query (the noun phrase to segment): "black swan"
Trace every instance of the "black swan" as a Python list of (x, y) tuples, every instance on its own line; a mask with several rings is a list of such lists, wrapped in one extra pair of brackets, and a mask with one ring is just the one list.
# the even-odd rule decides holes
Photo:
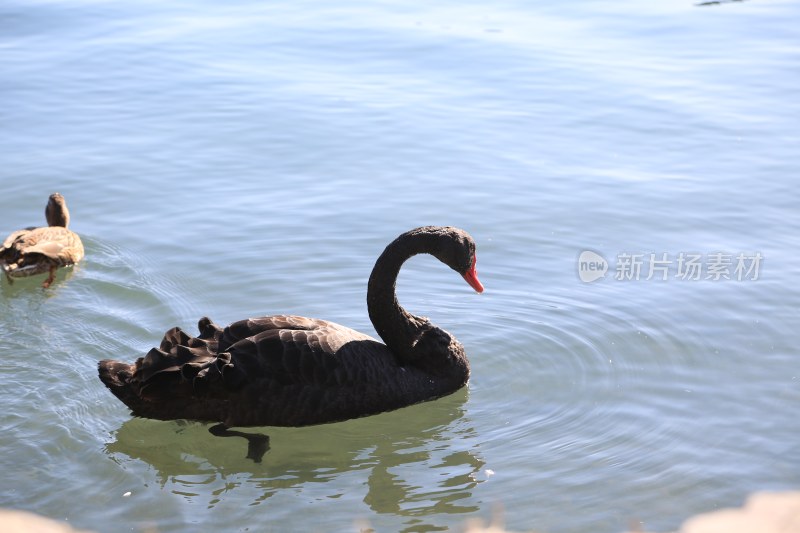
[(0, 248), (0, 264), (9, 282), (13, 283), (13, 278), (24, 277), (49, 272), (49, 276), (42, 284), (46, 289), (54, 281), (56, 268), (73, 265), (83, 258), (84, 252), (82, 241), (78, 235), (67, 228), (70, 218), (65, 199), (60, 193), (54, 193), (49, 198), (45, 211), (48, 227), (31, 227), (13, 232), (5, 240)]
[(297, 316), (278, 315), (241, 320), (222, 329), (204, 317), (199, 322), (200, 336), (192, 337), (177, 327), (167, 331), (161, 343), (133, 364), (110, 360), (99, 361), (99, 378), (137, 416), (158, 419), (187, 419), (220, 423), (209, 430), (217, 436), (248, 435), (227, 430), (233, 426), (301, 426), (346, 420), (392, 410), (452, 393), (467, 384), (470, 368), (463, 346), (450, 334), (432, 324), (428, 319), (410, 314), (399, 305), (395, 292), (396, 279), (403, 263), (415, 254), (430, 253), (463, 276), (473, 289), (482, 293), (483, 287), (476, 275), (475, 241), (465, 232), (457, 228), (428, 226), (408, 231), (389, 244), (377, 261), (369, 278), (367, 297), (369, 317), (385, 345), (361, 333), (332, 322)]

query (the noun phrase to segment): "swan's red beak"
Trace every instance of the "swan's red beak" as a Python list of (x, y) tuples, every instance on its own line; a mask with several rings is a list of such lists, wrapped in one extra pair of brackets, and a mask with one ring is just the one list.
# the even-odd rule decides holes
[(477, 261), (474, 261), (471, 268), (463, 275), (464, 278), (467, 282), (476, 292), (481, 293), (485, 290), (478, 278), (475, 266)]

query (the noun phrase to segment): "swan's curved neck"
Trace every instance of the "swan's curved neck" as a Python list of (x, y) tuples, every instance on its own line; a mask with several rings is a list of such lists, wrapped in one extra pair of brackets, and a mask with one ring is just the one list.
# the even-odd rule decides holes
[(417, 254), (429, 252), (431, 244), (423, 235), (408, 236), (404, 234), (388, 245), (381, 256), (377, 260), (369, 279), (367, 295), (368, 310), (369, 316), (378, 334), (392, 351), (402, 359), (411, 359), (413, 343), (422, 326), (428, 323), (426, 319), (419, 318), (408, 312), (399, 304), (396, 295), (396, 281), (401, 267), (406, 260)]

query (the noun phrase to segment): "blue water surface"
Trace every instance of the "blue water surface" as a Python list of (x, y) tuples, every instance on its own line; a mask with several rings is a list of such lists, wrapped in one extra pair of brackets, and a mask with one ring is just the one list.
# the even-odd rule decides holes
[[(43, 209), (51, 191), (65, 194), (87, 258), (45, 291), (38, 277), (0, 284), (0, 435), (0, 506), (28, 510), (94, 531), (359, 531), (434, 531), (460, 528), (468, 519), (500, 519), (509, 529), (554, 532), (674, 531), (690, 514), (739, 505), (752, 491), (797, 489), (800, 484), (799, 264), (800, 86), (800, 6), (788, 0), (755, 0), (703, 6), (688, 2), (572, 1), (567, 3), (495, 2), (219, 2), (64, 0), (6, 0), (0, 14), (0, 233), (44, 222)], [(469, 387), (446, 398), (369, 418), (309, 428), (258, 428), (273, 444), (261, 465), (245, 458), (244, 440), (213, 438), (202, 423), (137, 420), (96, 379), (97, 361), (111, 357), (133, 362), (175, 325), (191, 330), (204, 314), (223, 325), (245, 317), (287, 312), (328, 319), (374, 335), (365, 306), (366, 278), (383, 247), (402, 231), (426, 224), (458, 225), (478, 242), (478, 271), (487, 291), (479, 296), (431, 256), (409, 260), (397, 283), (400, 302), (456, 335), (468, 351), (473, 371)], [(590, 282), (578, 259), (588, 250), (603, 275)], [(700, 272), (687, 277), (681, 258), (697, 257)]]

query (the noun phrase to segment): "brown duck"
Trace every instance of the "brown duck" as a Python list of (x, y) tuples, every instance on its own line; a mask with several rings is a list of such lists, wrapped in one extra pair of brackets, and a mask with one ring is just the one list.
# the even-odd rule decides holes
[(80, 237), (75, 233), (67, 229), (70, 218), (64, 197), (58, 193), (54, 193), (49, 198), (45, 213), (48, 227), (31, 227), (14, 232), (7, 237), (0, 248), (0, 264), (10, 284), (14, 278), (23, 277), (49, 272), (49, 277), (42, 283), (43, 287), (49, 287), (54, 280), (57, 268), (73, 265), (84, 257), (84, 249)]
[[(367, 301), (370, 319), (384, 343), (334, 322), (298, 316), (277, 315), (241, 320), (221, 329), (207, 318), (199, 320), (199, 337), (193, 337), (176, 327), (167, 332), (159, 346), (132, 364), (111, 360), (99, 361), (99, 375), (104, 384), (138, 416), (157, 419), (188, 419), (220, 423), (210, 429), (215, 436), (248, 435), (226, 429), (233, 426), (303, 426), (344, 420), (384, 412), (450, 394), (466, 385), (471, 371), (463, 346), (449, 333), (432, 324), (428, 319), (410, 314), (399, 305), (395, 292), (396, 279), (403, 263), (415, 254), (430, 253), (464, 277), (477, 292), (484, 291), (476, 272), (475, 241), (465, 232), (457, 228), (428, 226), (406, 232), (389, 244), (377, 261), (368, 282)], [(250, 456), (258, 461), (266, 448), (254, 453), (252, 440)]]

